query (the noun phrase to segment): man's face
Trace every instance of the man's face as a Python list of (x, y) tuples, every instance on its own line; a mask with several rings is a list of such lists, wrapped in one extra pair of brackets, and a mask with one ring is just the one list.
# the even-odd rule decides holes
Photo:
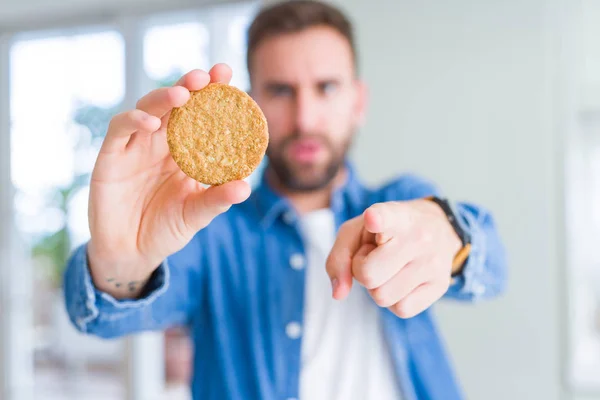
[(284, 187), (291, 190), (306, 191), (318, 189), (327, 185), (335, 176), (343, 162), (355, 131), (363, 116), (365, 99), (365, 89), (356, 79), (352, 52), (348, 41), (333, 29), (325, 27), (313, 27), (300, 32), (272, 37), (265, 40), (256, 48), (252, 62), (252, 95), (265, 114), (269, 126), (270, 141), (267, 153), (271, 167)]

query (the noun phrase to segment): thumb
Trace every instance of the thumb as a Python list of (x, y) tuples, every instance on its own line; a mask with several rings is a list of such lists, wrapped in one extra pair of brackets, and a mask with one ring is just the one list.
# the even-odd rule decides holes
[(407, 217), (405, 208), (400, 202), (386, 202), (374, 204), (365, 210), (363, 214), (364, 218), (364, 226), (366, 231), (375, 235), (375, 244), (381, 245), (389, 241), (399, 229), (408, 225), (409, 221)]
[(207, 226), (216, 216), (227, 211), (233, 204), (237, 204), (246, 200), (250, 194), (250, 187), (248, 183), (244, 181), (232, 181), (219, 186), (213, 186), (206, 189), (191, 193), (185, 201), (184, 205), (183, 216), (185, 225), (195, 232)]
[(386, 209), (389, 207), (389, 204), (383, 203), (376, 203), (371, 206), (365, 210), (364, 215), (365, 224), (364, 224), (366, 231), (374, 234), (378, 234), (383, 233), (386, 227), (385, 222), (384, 215), (389, 214)]

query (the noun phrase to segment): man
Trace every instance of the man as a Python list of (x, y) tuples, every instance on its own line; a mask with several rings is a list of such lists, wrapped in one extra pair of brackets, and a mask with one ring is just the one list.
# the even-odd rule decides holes
[(215, 65), (209, 72), (191, 71), (174, 87), (155, 90), (139, 100), (136, 108), (113, 117), (93, 172), (90, 194), (90, 241), (72, 255), (65, 277), (66, 305), (72, 321), (82, 331), (108, 338), (184, 324), (189, 326), (195, 349), (192, 388), (194, 399), (456, 399), (463, 398), (428, 308), (442, 297), (465, 300), (493, 297), (503, 290), (506, 275), (504, 253), (492, 216), (477, 205), (445, 202), (431, 184), (415, 176), (404, 175), (377, 189), (363, 187), (346, 156), (354, 133), (364, 116), (366, 104), (365, 86), (357, 77), (354, 42), (350, 23), (338, 10), (319, 2), (299, 1), (279, 4), (262, 10), (249, 29), (248, 55), (251, 93), (267, 117), (270, 135), (267, 166), (260, 185), (251, 195), (249, 186), (241, 181), (205, 189), (179, 171), (169, 154), (164, 131), (171, 109), (185, 104), (191, 90), (199, 90), (211, 81), (229, 82), (232, 72), (226, 65)]

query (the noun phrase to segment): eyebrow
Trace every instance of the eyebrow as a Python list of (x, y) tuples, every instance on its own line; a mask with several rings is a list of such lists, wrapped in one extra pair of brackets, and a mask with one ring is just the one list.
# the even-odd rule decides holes
[[(272, 80), (274, 81), (267, 81), (264, 86), (268, 90), (272, 90), (283, 87), (287, 87), (294, 88), (296, 84), (283, 81)], [(341, 84), (342, 80), (336, 77), (332, 77), (328, 78), (319, 79), (314, 86), (320, 86), (326, 84)]]
[(267, 81), (264, 86), (267, 90), (273, 90), (277, 88), (284, 87), (293, 87), (294, 85), (290, 83), (287, 83), (283, 81)]
[(332, 78), (328, 78), (320, 80), (317, 83), (317, 85), (330, 84), (337, 84), (337, 85), (341, 84), (342, 80), (338, 78), (334, 77), (330, 77)]

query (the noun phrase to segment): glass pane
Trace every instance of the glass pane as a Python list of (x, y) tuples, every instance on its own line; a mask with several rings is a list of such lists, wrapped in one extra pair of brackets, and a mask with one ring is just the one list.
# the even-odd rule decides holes
[(124, 396), (122, 361), (125, 343), (121, 340), (107, 341), (79, 334), (71, 324), (66, 314), (61, 290), (63, 270), (68, 256), (74, 248), (88, 239), (87, 202), (89, 176), (109, 120), (119, 107), (124, 95), (124, 45), (120, 35), (112, 30), (87, 34), (68, 35), (16, 41), (10, 50), (12, 179), (16, 189), (15, 205), (17, 226), (27, 242), (34, 270), (33, 294), (36, 399), (80, 398), (93, 399), (118, 399)]
[(214, 53), (218, 59), (214, 62), (224, 62), (231, 66), (233, 73), (231, 84), (243, 90), (250, 90), (249, 78), (246, 64), (247, 32), (249, 25), (261, 6), (261, 2), (252, 1), (243, 4), (229, 5), (225, 5), (215, 8), (212, 14), (213, 19), (211, 25), (218, 32), (218, 36), (213, 43), (217, 47)]
[(209, 34), (205, 26), (196, 22), (187, 22), (175, 24), (153, 26), (147, 30), (144, 36), (144, 67), (147, 75), (153, 82), (155, 87), (169, 86), (175, 83), (181, 75), (193, 69), (199, 68), (205, 70), (210, 69), (209, 56)]
[(246, 61), (246, 32), (251, 21), (251, 15), (238, 15), (229, 20), (228, 33), (227, 37), (228, 41), (227, 45), (229, 50), (227, 59), (224, 61), (229, 64), (234, 72), (232, 78), (231, 84), (243, 90), (249, 90), (250, 87)]
[(597, 245), (600, 239), (600, 113), (596, 112), (583, 116), (580, 121), (586, 146), (582, 153), (583, 164), (585, 169), (582, 173), (581, 196), (586, 202), (580, 215), (581, 222), (573, 232), (574, 236), (571, 250), (576, 256), (570, 270), (569, 306), (570, 310), (570, 374), (569, 378), (574, 385), (585, 390), (598, 390), (600, 386), (600, 376), (598, 372), (600, 368), (600, 257), (597, 250)]

